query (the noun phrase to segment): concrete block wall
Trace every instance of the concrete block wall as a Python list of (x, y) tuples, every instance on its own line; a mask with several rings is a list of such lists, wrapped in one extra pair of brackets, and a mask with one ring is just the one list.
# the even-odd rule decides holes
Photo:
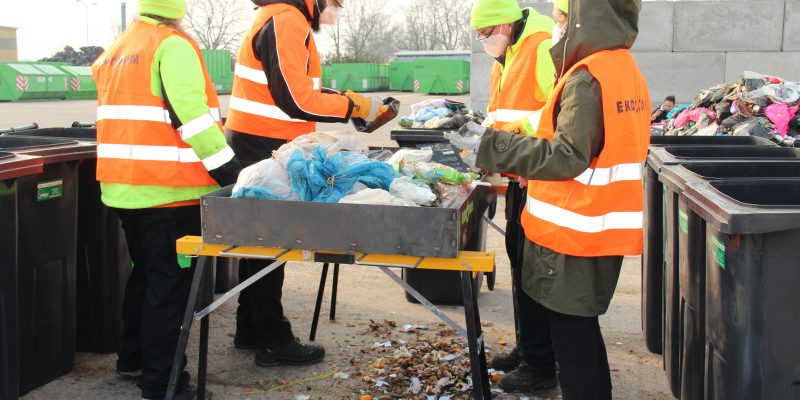
[[(724, 0), (710, 1), (680, 0), (675, 1), (645, 1), (640, 15), (639, 35), (633, 49), (640, 67), (648, 81), (653, 101), (660, 102), (666, 95), (675, 95), (679, 103), (691, 102), (699, 90), (721, 83), (736, 82), (746, 69), (800, 82), (800, 0)], [(492, 65), (479, 43), (474, 41), (471, 89), (473, 108), (482, 110), (488, 102), (489, 73)], [(552, 11), (552, 3), (529, 0), (522, 0), (521, 5), (530, 6), (549, 15)]]

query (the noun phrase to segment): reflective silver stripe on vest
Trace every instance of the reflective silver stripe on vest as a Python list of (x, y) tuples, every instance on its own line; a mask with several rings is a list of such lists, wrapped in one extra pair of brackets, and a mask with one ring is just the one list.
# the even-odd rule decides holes
[(113, 105), (102, 105), (97, 108), (97, 121), (108, 120), (127, 120), (144, 121), (161, 122), (171, 124), (168, 110), (161, 107), (149, 106)]
[(256, 69), (245, 66), (237, 63), (234, 69), (234, 75), (239, 77), (259, 84), (268, 85), (268, 80), (263, 70)]
[(185, 141), (217, 125), (217, 121), (210, 113), (199, 117), (181, 126), (178, 131), (183, 141)]
[(639, 181), (643, 179), (643, 167), (642, 163), (631, 163), (629, 164), (620, 164), (610, 168), (590, 168), (580, 175), (575, 180), (585, 185), (592, 186), (606, 186), (615, 182), (630, 181)]
[(264, 104), (235, 97), (230, 97), (230, 108), (237, 111), (278, 120), (293, 122), (308, 122), (303, 120), (291, 118), (276, 106)]
[(102, 143), (97, 145), (97, 157), (108, 159), (119, 159), (143, 161), (163, 161), (187, 163), (200, 162), (200, 160), (192, 148), (181, 148), (173, 146), (158, 146), (136, 145), (114, 144), (104, 144)]
[(211, 171), (220, 167), (232, 160), (234, 157), (234, 152), (228, 145), (215, 154), (207, 157), (201, 161), (207, 170)]
[(642, 229), (643, 225), (643, 212), (613, 212), (605, 215), (593, 217), (581, 215), (571, 211), (540, 201), (528, 196), (527, 201), (526, 208), (529, 213), (535, 217), (558, 226), (564, 227), (575, 231), (587, 233), (600, 233), (608, 230), (627, 229)]
[(536, 111), (524, 110), (502, 109), (497, 109), (496, 112), (496, 118), (495, 116), (497, 122), (508, 123), (516, 122), (530, 116), (532, 114)]

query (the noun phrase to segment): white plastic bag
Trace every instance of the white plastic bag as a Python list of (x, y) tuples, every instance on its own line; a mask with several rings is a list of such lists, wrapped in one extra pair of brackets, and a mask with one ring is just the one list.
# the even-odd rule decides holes
[(338, 203), (351, 204), (380, 205), (407, 206), (417, 206), (414, 203), (407, 200), (396, 198), (386, 191), (379, 189), (366, 189), (357, 193), (344, 197)]
[(288, 175), (284, 167), (276, 159), (267, 159), (253, 165), (242, 170), (233, 189), (234, 194), (245, 188), (262, 188), (267, 189), (278, 197), (291, 200), (296, 200), (299, 196), (292, 192)]
[(394, 196), (401, 199), (407, 200), (421, 206), (430, 206), (437, 200), (437, 196), (433, 192), (428, 185), (419, 185), (413, 181), (412, 177), (402, 177), (394, 180), (391, 185), (390, 189), (390, 193)]
[(274, 156), (280, 161), (283, 166), (287, 164), (289, 159), (296, 150), (301, 150), (307, 159), (310, 159), (313, 150), (318, 146), (324, 147), (327, 151), (327, 156), (331, 156), (336, 153), (344, 151), (366, 155), (369, 153), (369, 147), (358, 139), (356, 134), (351, 133), (329, 132), (313, 132), (299, 137), (275, 150)]

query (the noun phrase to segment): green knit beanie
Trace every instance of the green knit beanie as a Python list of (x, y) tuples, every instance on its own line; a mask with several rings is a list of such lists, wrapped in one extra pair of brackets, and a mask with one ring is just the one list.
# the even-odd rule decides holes
[(567, 14), (569, 13), (569, 0), (555, 0), (555, 3), (556, 7), (564, 13)]
[(523, 15), (522, 10), (516, 0), (477, 0), (472, 10), (471, 21), (471, 27), (476, 30), (494, 26), (512, 23), (522, 19)]
[(153, 15), (176, 20), (185, 16), (186, 12), (186, 5), (185, 0), (138, 0), (139, 13), (143, 15)]

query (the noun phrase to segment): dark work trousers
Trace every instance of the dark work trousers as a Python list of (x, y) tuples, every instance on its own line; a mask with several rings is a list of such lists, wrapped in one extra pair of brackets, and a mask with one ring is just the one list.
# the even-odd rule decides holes
[(522, 276), (524, 245), (527, 239), (520, 221), (527, 197), (527, 188), (521, 188), (518, 182), (511, 181), (506, 194), (506, 249), (510, 260), (512, 276), (512, 284), (514, 288), (514, 301), (517, 330), (516, 342), (524, 364), (539, 376), (548, 377), (554, 376), (556, 371), (554, 350), (551, 341), (547, 315), (547, 311), (522, 290)]
[[(194, 262), (189, 269), (178, 266), (176, 242), (181, 236), (202, 234), (199, 205), (185, 207), (140, 209), (136, 210), (115, 210), (121, 219), (134, 268), (127, 282), (122, 312), (124, 325), (117, 365), (119, 370), (132, 371), (141, 368), (142, 374), (139, 384), (144, 397), (163, 397), (166, 390), (179, 336), (182, 319), (189, 295), (193, 274)], [(188, 384), (188, 373), (184, 372), (181, 385)]]
[[(284, 315), (282, 305), (282, 289), (284, 281), (285, 267), (281, 266), (241, 292), (238, 301), (236, 335), (239, 340), (247, 342), (255, 342), (260, 348), (286, 344), (294, 339), (291, 324)], [(285, 140), (268, 138), (234, 132), (226, 129), (226, 136), (234, 152), (244, 167), (249, 166), (272, 156), (272, 152), (285, 144)], [(239, 278), (242, 282), (273, 263), (268, 260), (242, 259), (239, 265)], [(264, 218), (270, 218), (265, 214)]]
[(562, 394), (564, 400), (612, 400), (612, 386), (607, 354), (602, 334), (600, 329), (598, 317), (583, 317), (561, 314), (537, 304), (539, 308), (547, 311), (553, 344), (559, 369), (558, 375)]

